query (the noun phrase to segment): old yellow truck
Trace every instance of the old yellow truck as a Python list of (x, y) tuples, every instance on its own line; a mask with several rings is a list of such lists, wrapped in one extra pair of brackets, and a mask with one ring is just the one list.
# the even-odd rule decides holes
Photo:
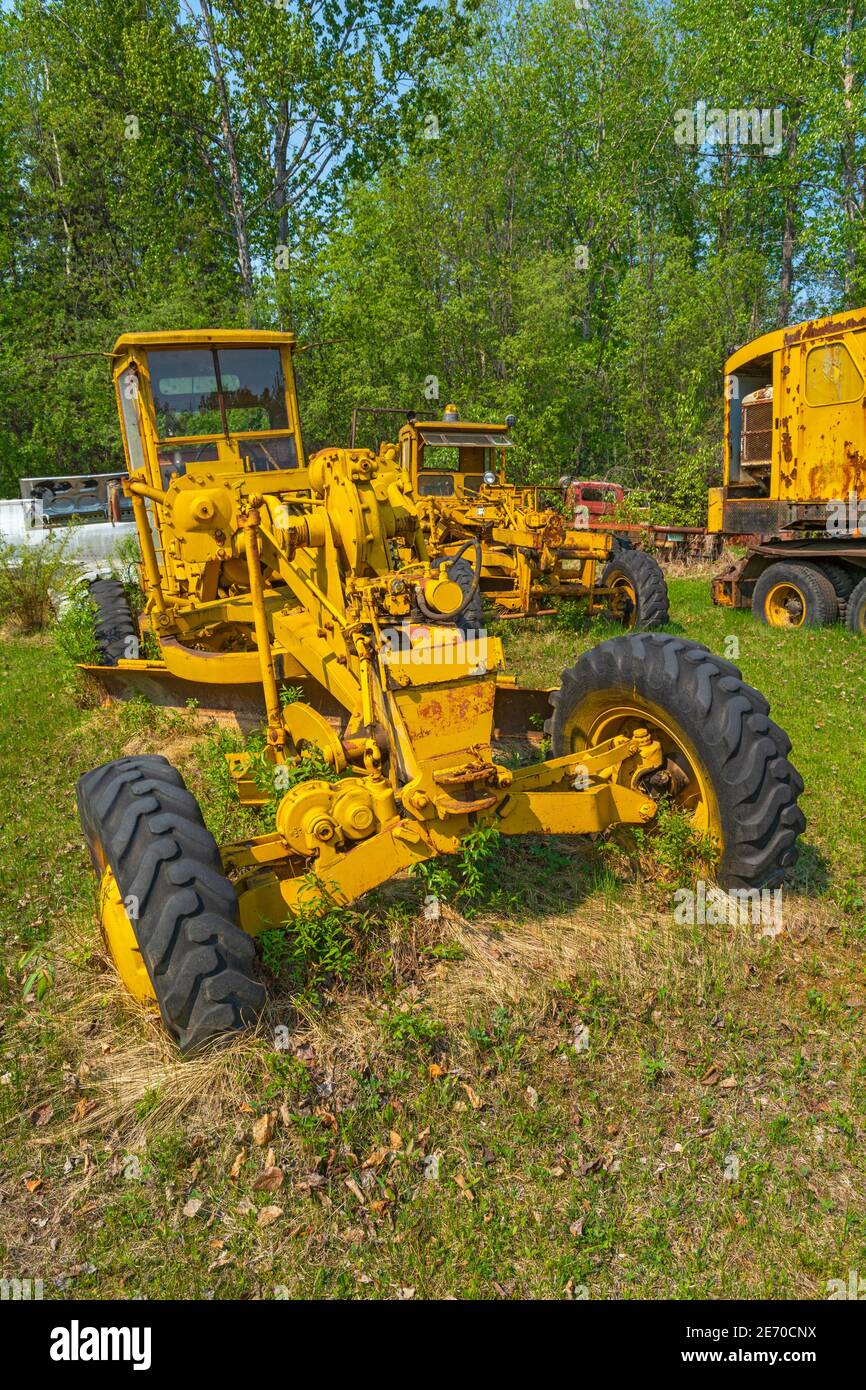
[(741, 608), (750, 606), (758, 619), (774, 627), (817, 627), (843, 618), (853, 631), (866, 635), (866, 309), (829, 316), (766, 334), (736, 351), (725, 365), (724, 483), (709, 494), (708, 530), (748, 541), (746, 556), (712, 581), (713, 603)]

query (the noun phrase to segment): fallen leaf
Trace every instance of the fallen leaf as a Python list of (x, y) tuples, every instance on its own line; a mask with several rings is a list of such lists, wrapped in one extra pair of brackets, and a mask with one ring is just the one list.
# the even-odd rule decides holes
[(261, 1174), (256, 1178), (253, 1184), (253, 1190), (275, 1192), (283, 1183), (283, 1173), (280, 1167), (272, 1165), (265, 1168)]
[(728, 1076), (719, 1083), (721, 1089), (733, 1089), (737, 1087), (738, 1083), (734, 1076)]
[(716, 1085), (719, 1081), (721, 1074), (720, 1068), (714, 1063), (707, 1071), (701, 1079), (700, 1084), (706, 1086), (711, 1086)]
[(266, 1206), (259, 1210), (256, 1223), (258, 1227), (265, 1227), (271, 1225), (282, 1217), (283, 1213), (283, 1209), (278, 1206)]
[(31, 1122), (37, 1127), (42, 1127), (48, 1123), (53, 1115), (53, 1105), (48, 1103), (39, 1107), (32, 1112), (30, 1116)]
[(347, 1177), (344, 1181), (346, 1186), (356, 1198), (360, 1204), (365, 1205), (366, 1199), (363, 1192), (355, 1179), (351, 1177)]
[(403, 1145), (403, 1140), (401, 1135), (397, 1131), (392, 1129), (389, 1133), (389, 1142), (391, 1150), (400, 1150)]
[(233, 1162), (229, 1174), (232, 1179), (237, 1179), (240, 1173), (241, 1169), (247, 1158), (247, 1152), (246, 1148), (241, 1148)]
[(586, 1217), (585, 1213), (569, 1225), (569, 1233), (575, 1238), (579, 1238), (582, 1234)]
[(483, 1101), (468, 1083), (463, 1082), (462, 1087), (466, 1093), (467, 1097), (472, 1108), (477, 1110), (482, 1108), (484, 1103)]
[(187, 1201), (182, 1210), (183, 1215), (188, 1218), (196, 1217), (202, 1206), (202, 1200), (197, 1198), (192, 1198)]
[(29, 1193), (34, 1193), (43, 1185), (43, 1181), (40, 1177), (35, 1179), (30, 1179), (26, 1180), (26, 1187)]
[(263, 1147), (269, 1142), (273, 1135), (276, 1122), (276, 1112), (268, 1112), (256, 1120), (253, 1126), (253, 1141), (256, 1146)]
[(529, 1106), (533, 1109), (537, 1108), (539, 1099), (538, 1091), (533, 1086), (526, 1086), (526, 1095)]
[(362, 1169), (369, 1169), (381, 1166), (389, 1154), (389, 1149), (381, 1148), (373, 1151), (361, 1165)]
[(429, 1065), (428, 1072), (430, 1079), (437, 1079), (444, 1074), (444, 1069), (439, 1063), (433, 1063)]
[(304, 1175), (295, 1186), (300, 1190), (308, 1189), (309, 1190), (317, 1189), (325, 1186), (327, 1181), (326, 1177), (318, 1172), (313, 1171)]

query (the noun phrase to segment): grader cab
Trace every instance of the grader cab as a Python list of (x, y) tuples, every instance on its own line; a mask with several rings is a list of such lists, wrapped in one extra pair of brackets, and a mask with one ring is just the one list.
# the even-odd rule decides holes
[[(124, 982), (138, 998), (154, 1002), (183, 1053), (256, 1022), (264, 1003), (253, 938), (269, 927), (291, 929), (294, 914), (348, 904), (396, 873), (437, 855), (457, 852), (469, 831), (487, 825), (503, 834), (598, 834), (620, 826), (650, 827), (663, 800), (676, 806), (715, 846), (719, 882), (748, 889), (778, 882), (796, 856), (802, 783), (787, 759), (790, 743), (736, 669), (692, 642), (659, 634), (618, 636), (581, 656), (555, 692), (519, 688), (507, 672), (502, 643), (466, 622), (470, 596), (453, 576), (454, 557), (431, 553), (408, 474), (383, 454), (335, 448), (304, 455), (292, 374), (293, 339), (285, 334), (224, 332), (124, 336), (114, 350), (114, 374), (147, 597), (140, 625), (154, 636), (161, 656), (145, 660), (116, 653), (136, 638), (135, 623), (116, 592), (98, 591), (98, 626), (111, 666), (89, 670), (185, 694), (193, 681), (221, 689), (228, 709), (255, 684), (263, 713), (266, 794), (252, 773), (249, 754), (230, 754), (229, 767), (242, 800), (275, 800), (275, 829), (218, 847), (179, 772), (161, 755), (125, 757), (87, 772), (78, 782), (78, 809), (99, 881), (99, 916), (109, 949)], [(547, 709), (550, 756), (520, 765), (505, 756), (509, 735), (528, 735)], [(316, 749), (323, 774), (298, 781), (299, 756)]]
[(400, 430), (397, 445), (383, 445), (388, 461), (398, 462), (410, 479), (424, 527), (436, 547), (452, 555), (472, 541), (479, 547), (481, 600), (492, 604), (502, 616), (531, 616), (550, 612), (553, 599), (575, 600), (587, 615), (606, 613), (627, 628), (649, 629), (663, 625), (668, 619), (668, 598), (664, 576), (653, 557), (621, 547), (609, 534), (589, 527), (577, 528), (556, 508), (544, 504), (538, 487), (514, 485), (506, 480), (506, 459), (513, 445), (511, 432), (515, 420), (509, 416), (504, 424), (482, 424), (461, 420), (455, 407), (449, 404), (442, 420), (420, 421), (412, 416)]

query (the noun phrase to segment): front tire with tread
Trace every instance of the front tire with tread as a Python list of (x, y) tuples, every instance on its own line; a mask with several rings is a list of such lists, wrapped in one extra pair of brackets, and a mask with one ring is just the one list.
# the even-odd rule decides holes
[(662, 626), (669, 621), (669, 599), (666, 581), (660, 566), (654, 557), (642, 551), (620, 546), (601, 574), (601, 586), (616, 585), (617, 580), (625, 581), (635, 598), (634, 610), (629, 625), (636, 630), (646, 630)]
[(138, 902), (137, 920), (131, 923), (166, 1026), (185, 1055), (218, 1037), (253, 1025), (264, 1003), (265, 989), (251, 975), (256, 952), (251, 938), (240, 928), (236, 891), (223, 873), (219, 850), (179, 772), (161, 754), (123, 758), (92, 770), (80, 778), (76, 789), (79, 815), (97, 872), (110, 867), (123, 900)]
[(699, 644), (672, 635), (648, 634), (615, 637), (584, 653), (573, 667), (563, 673), (561, 689), (551, 697), (555, 712), (545, 726), (552, 738), (551, 756), (560, 757), (584, 747), (600, 711), (631, 708), (652, 733), (652, 710), (660, 710), (697, 753), (715, 798), (720, 828), (718, 881), (723, 888), (762, 888), (779, 884), (796, 861), (798, 838), (806, 823), (797, 802), (804, 783), (788, 759), (791, 745), (786, 733), (769, 718), (769, 705), (760, 693), (742, 681), (740, 671)]
[(88, 584), (90, 597), (96, 608), (95, 623), (95, 640), (104, 665), (116, 666), (118, 661), (138, 654), (138, 639), (136, 626), (123, 585), (116, 579), (99, 579)]

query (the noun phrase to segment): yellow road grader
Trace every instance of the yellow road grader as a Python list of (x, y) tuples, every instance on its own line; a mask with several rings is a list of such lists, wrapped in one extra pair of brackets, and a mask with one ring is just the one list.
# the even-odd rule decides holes
[(400, 430), (397, 444), (381, 446), (388, 463), (399, 465), (410, 479), (424, 529), (439, 552), (455, 555), (475, 544), (479, 560), (479, 607), (486, 599), (501, 616), (529, 616), (551, 612), (551, 599), (574, 600), (587, 615), (606, 613), (626, 628), (651, 629), (664, 625), (669, 617), (667, 586), (655, 557), (620, 545), (606, 532), (586, 529), (569, 526), (561, 510), (543, 505), (538, 487), (510, 484), (506, 478), (506, 457), (513, 444), (510, 433), (514, 417), (501, 424), (461, 421), (454, 405), (447, 406), (442, 420), (420, 420), (411, 414)]
[[(220, 688), (228, 705), (257, 685), (266, 732), (265, 759), (279, 797), (272, 831), (218, 847), (179, 772), (161, 755), (123, 757), (84, 774), (77, 786), (80, 817), (99, 881), (99, 915), (111, 955), (124, 982), (138, 998), (155, 1001), (171, 1034), (185, 1054), (256, 1021), (265, 997), (255, 973), (255, 936), (269, 927), (291, 928), (293, 913), (349, 903), (397, 873), (438, 855), (453, 853), (476, 826), (491, 826), (503, 834), (597, 834), (619, 826), (650, 827), (665, 797), (716, 843), (720, 884), (751, 889), (779, 882), (793, 861), (804, 820), (797, 803), (803, 783), (788, 760), (789, 740), (736, 669), (693, 642), (662, 634), (619, 635), (582, 655), (554, 692), (519, 688), (507, 672), (501, 642), (466, 624), (467, 593), (448, 568), (454, 558), (431, 555), (406, 471), (367, 450), (333, 448), (304, 457), (292, 367), (294, 341), (289, 334), (225, 331), (125, 335), (114, 347), (113, 371), (129, 476), (125, 483), (137, 523), (146, 606), (140, 623), (158, 642), (159, 659), (126, 655), (137, 632), (116, 591), (100, 589), (98, 631), (108, 665), (90, 670), (153, 691)], [(548, 712), (549, 757), (519, 767), (503, 755), (503, 740), (526, 729), (539, 710)], [(328, 774), (291, 784), (286, 774), (308, 744), (316, 748)], [(239, 796), (248, 801), (262, 800), (246, 754), (228, 755)]]

